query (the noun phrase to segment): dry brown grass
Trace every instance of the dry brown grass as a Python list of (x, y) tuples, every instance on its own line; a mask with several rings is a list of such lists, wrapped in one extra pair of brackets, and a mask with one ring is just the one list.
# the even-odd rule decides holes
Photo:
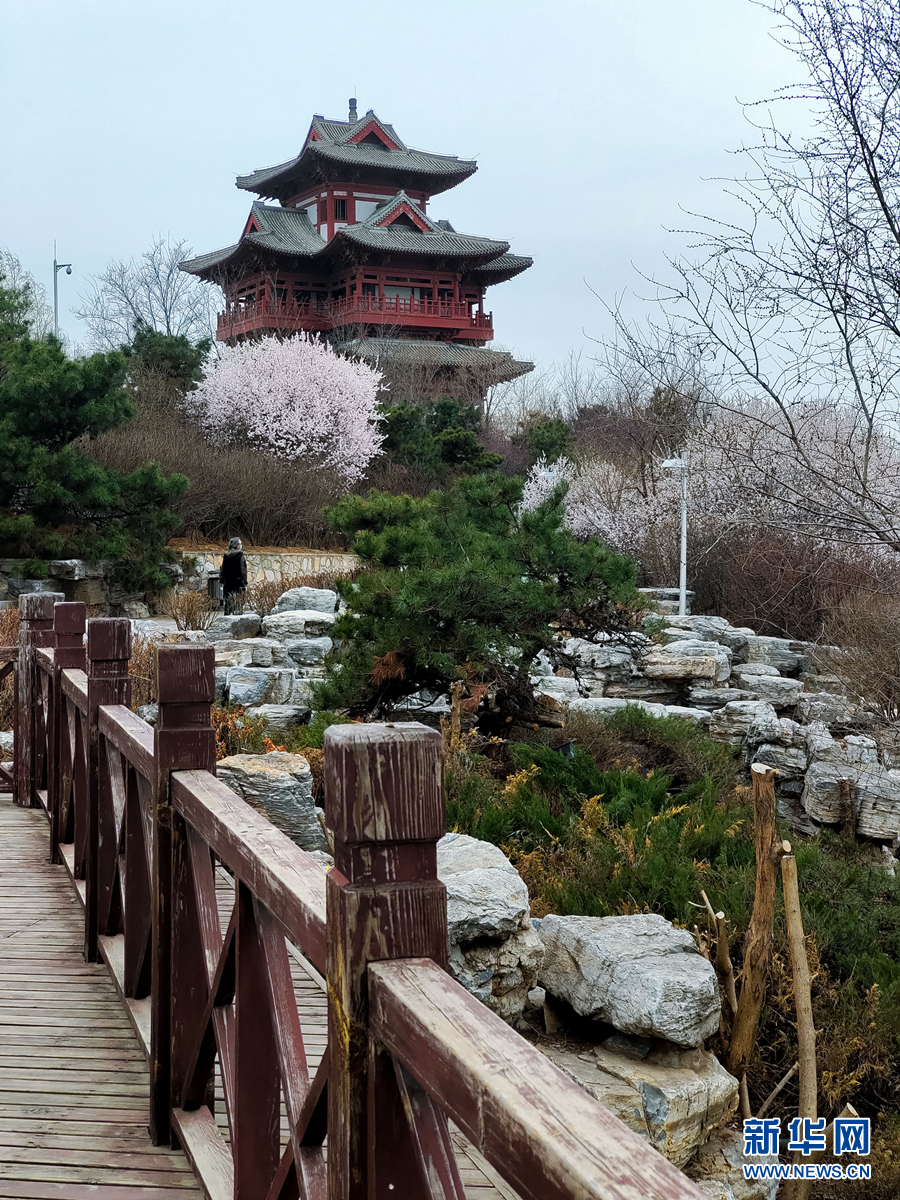
[(851, 590), (842, 598), (828, 618), (825, 631), (827, 640), (836, 650), (823, 650), (822, 657), (832, 672), (840, 678), (851, 694), (859, 697), (888, 724), (900, 721), (900, 598)]
[(158, 607), (161, 614), (175, 620), (178, 631), (208, 630), (219, 613), (218, 605), (204, 592), (186, 592), (180, 593), (170, 590), (161, 596)]
[(135, 635), (132, 640), (131, 657), (129, 661), (129, 674), (132, 688), (131, 695), (131, 708), (135, 711), (141, 706), (156, 703), (155, 654), (156, 642), (141, 635)]
[[(15, 718), (15, 677), (12, 673), (0, 683), (0, 730), (13, 730)], [(0, 610), (0, 646), (14, 646), (18, 644), (19, 616), (17, 607), (11, 607)]]

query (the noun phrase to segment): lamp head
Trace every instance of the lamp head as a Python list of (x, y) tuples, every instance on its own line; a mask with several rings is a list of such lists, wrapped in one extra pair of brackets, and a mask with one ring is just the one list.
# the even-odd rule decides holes
[(72, 272), (72, 268), (69, 264), (66, 268), (66, 274), (71, 276)]

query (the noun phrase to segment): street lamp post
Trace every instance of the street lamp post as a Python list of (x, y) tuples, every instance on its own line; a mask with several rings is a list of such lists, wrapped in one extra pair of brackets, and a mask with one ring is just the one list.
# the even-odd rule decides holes
[(53, 264), (54, 268), (53, 284), (54, 296), (54, 337), (58, 339), (58, 272), (64, 268), (69, 276), (72, 274), (72, 265), (69, 263), (58, 263), (56, 258), (57, 250), (56, 240), (54, 240), (54, 260)]
[(687, 604), (687, 531), (688, 481), (689, 456), (687, 451), (683, 451), (680, 457), (666, 460), (661, 465), (666, 469), (676, 469), (680, 471), (681, 509), (680, 567), (679, 580), (679, 615), (685, 617)]

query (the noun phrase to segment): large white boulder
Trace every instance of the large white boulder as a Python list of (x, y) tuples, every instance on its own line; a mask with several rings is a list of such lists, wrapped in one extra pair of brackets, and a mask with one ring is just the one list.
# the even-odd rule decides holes
[(335, 591), (330, 589), (319, 589), (304, 586), (290, 589), (284, 592), (276, 601), (273, 611), (277, 613), (294, 610), (311, 611), (334, 614), (337, 603), (337, 595)]
[(677, 1166), (683, 1167), (712, 1133), (731, 1119), (738, 1103), (738, 1083), (718, 1062), (714, 1055), (701, 1049), (689, 1050), (662, 1049), (652, 1050), (643, 1058), (615, 1052), (605, 1045), (579, 1050), (564, 1046), (546, 1045), (541, 1047), (552, 1061)]
[(239, 754), (219, 760), (216, 770), (217, 776), (253, 807), (268, 817), (271, 822), (305, 850), (328, 850), (324, 834), (317, 815), (312, 793), (313, 779), (308, 761), (301, 755), (276, 751), (265, 755)]
[(306, 637), (283, 642), (284, 651), (291, 663), (301, 668), (321, 665), (334, 646), (331, 637)]
[(602, 918), (553, 915), (543, 918), (539, 932), (546, 951), (539, 981), (547, 991), (569, 1003), (581, 1016), (603, 1019), (622, 1032), (664, 1038), (681, 1046), (698, 1046), (718, 1029), (720, 1010), (719, 990), (713, 966), (699, 954), (692, 936), (655, 913)]
[(514, 1023), (523, 1013), (529, 990), (534, 987), (544, 948), (530, 921), (530, 906), (527, 886), (501, 850), (494, 845), (466, 835), (450, 833), (441, 838), (437, 848), (437, 871), (448, 892), (449, 970), (463, 986), (509, 1023)]
[(288, 668), (266, 667), (235, 667), (227, 671), (225, 682), (225, 691), (228, 702), (247, 708), (264, 704), (282, 704), (289, 703), (297, 680), (297, 672)]
[(759, 674), (748, 674), (746, 670), (740, 668), (735, 675), (740, 688), (752, 689), (760, 700), (771, 703), (775, 708), (794, 707), (804, 688), (799, 680), (781, 677), (774, 669), (765, 667), (773, 673)]
[(753, 634), (747, 637), (746, 661), (750, 663), (759, 662), (775, 667), (782, 674), (795, 674), (800, 669), (804, 656), (799, 654), (792, 648), (795, 644), (784, 638), (760, 636)]

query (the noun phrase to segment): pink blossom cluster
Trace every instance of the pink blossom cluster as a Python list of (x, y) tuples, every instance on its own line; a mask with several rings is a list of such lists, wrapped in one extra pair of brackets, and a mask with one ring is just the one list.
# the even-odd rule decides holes
[(349, 487), (364, 475), (370, 461), (380, 452), (383, 436), (378, 432), (376, 402), (382, 375), (366, 364), (341, 357), (330, 346), (299, 336), (283, 340), (272, 338), (225, 347), (195, 391), (188, 397), (189, 412), (214, 444), (225, 445), (246, 442), (277, 457), (302, 463), (305, 468), (332, 471)]

